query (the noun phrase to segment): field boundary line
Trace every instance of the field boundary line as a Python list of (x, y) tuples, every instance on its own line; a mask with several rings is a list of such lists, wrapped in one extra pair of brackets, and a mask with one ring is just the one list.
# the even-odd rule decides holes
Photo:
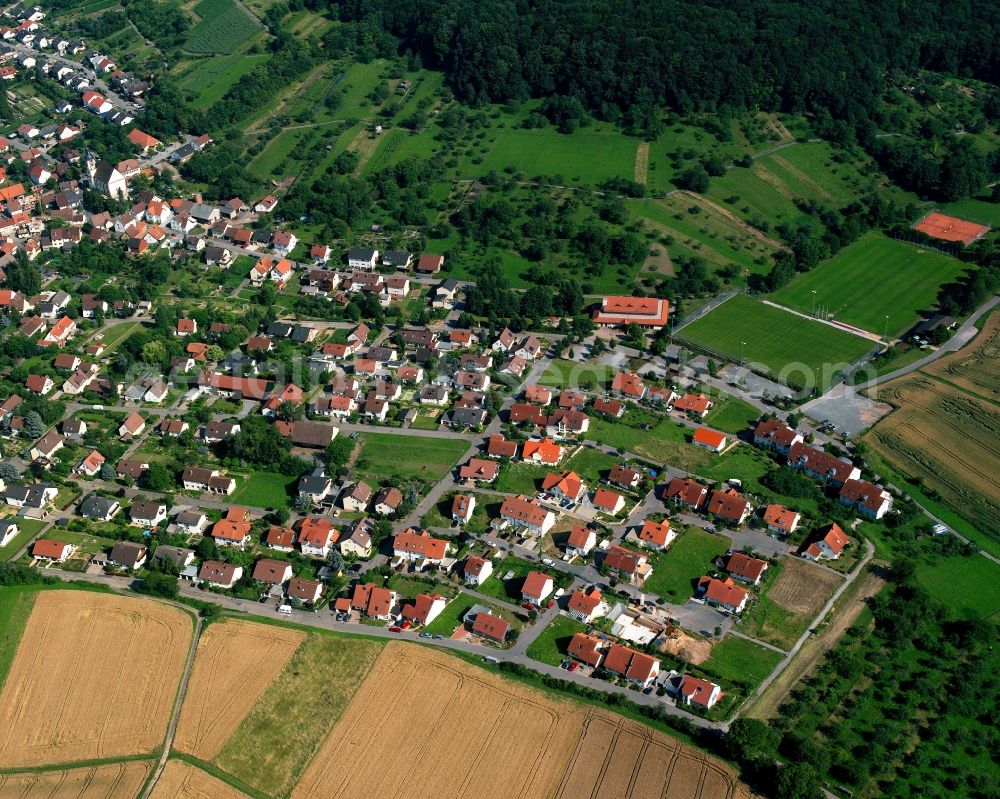
[(770, 306), (793, 314), (802, 318), (822, 323), (841, 331), (846, 332), (871, 341), (881, 343), (883, 339), (876, 334), (845, 323), (819, 318), (766, 299), (759, 299), (760, 302)]
[(197, 647), (203, 628), (203, 620), (200, 615), (195, 615), (195, 628), (193, 633), (185, 666), (177, 693), (161, 755), (151, 777), (140, 795), (139, 799), (148, 799), (162, 773), (170, 754), (183, 703), (193, 668)]

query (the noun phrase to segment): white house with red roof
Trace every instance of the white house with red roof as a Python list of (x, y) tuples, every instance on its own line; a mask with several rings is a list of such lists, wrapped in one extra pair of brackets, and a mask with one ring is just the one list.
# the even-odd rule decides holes
[(507, 496), (502, 505), (500, 512), (501, 519), (518, 528), (523, 528), (536, 535), (543, 535), (550, 530), (555, 523), (555, 517), (553, 513), (545, 508), (536, 500), (527, 498), (523, 495)]
[(893, 500), (892, 495), (884, 488), (870, 482), (858, 479), (848, 479), (840, 489), (839, 496), (841, 504), (853, 507), (859, 514), (875, 519), (880, 519), (892, 508)]
[(443, 611), (447, 605), (447, 601), (442, 595), (418, 594), (411, 603), (405, 604), (402, 609), (402, 617), (414, 624), (427, 625), (434, 621)]
[(809, 544), (802, 553), (803, 558), (815, 561), (826, 559), (833, 560), (839, 558), (850, 539), (838, 524), (832, 523), (822, 531), (821, 537)]
[(766, 507), (763, 518), (764, 521), (770, 531), (782, 535), (788, 535), (794, 532), (798, 525), (801, 519), (801, 514), (777, 504), (771, 504)]
[(713, 452), (720, 453), (725, 449), (728, 443), (728, 437), (724, 434), (708, 428), (700, 427), (694, 431), (692, 439), (693, 444)]
[(570, 595), (567, 605), (567, 614), (571, 617), (584, 623), (589, 623), (607, 612), (607, 605), (603, 600), (601, 591), (596, 587), (592, 587), (586, 590), (576, 590)]
[(570, 531), (565, 543), (565, 550), (567, 555), (574, 556), (578, 555), (585, 556), (597, 545), (597, 538), (596, 531), (588, 527), (581, 525), (575, 525)]
[(704, 575), (699, 581), (698, 587), (700, 596), (704, 599), (706, 603), (730, 613), (737, 614), (744, 610), (749, 597), (748, 590), (739, 586), (730, 577), (723, 580)]
[(677, 693), (679, 703), (690, 706), (695, 706), (707, 710), (712, 708), (724, 695), (719, 685), (691, 675), (685, 674), (681, 679)]
[(493, 572), (493, 565), (491, 560), (479, 556), (471, 555), (465, 559), (462, 569), (462, 578), (465, 583), (476, 586), (481, 585)]
[(530, 571), (525, 578), (523, 583), (521, 592), (523, 601), (538, 606), (553, 592), (554, 588), (553, 578), (546, 574), (535, 571)]

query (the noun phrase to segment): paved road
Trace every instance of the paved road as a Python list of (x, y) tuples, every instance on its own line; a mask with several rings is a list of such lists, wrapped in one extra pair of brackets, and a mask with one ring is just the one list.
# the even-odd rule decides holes
[[(740, 713), (744, 712), (773, 682), (788, 666), (811, 635), (815, 624), (821, 622), (831, 610), (840, 597), (854, 581), (872, 559), (875, 553), (875, 549), (872, 542), (865, 540), (866, 553), (816, 616), (813, 624), (804, 632), (771, 673), (757, 688), (740, 709)], [(726, 722), (722, 727), (727, 730), (730, 722)]]
[(995, 295), (973, 312), (949, 340), (939, 347), (931, 354), (893, 372), (880, 376), (866, 386), (871, 387), (909, 374), (921, 368), (947, 354), (959, 350), (979, 333), (975, 323), (987, 312), (996, 306), (1000, 299), (1000, 295)]
[[(462, 640), (443, 638), (438, 640), (422, 639), (413, 631), (391, 632), (388, 628), (340, 622), (329, 612), (294, 611), (290, 621), (304, 626), (321, 628), (349, 634), (391, 640), (402, 640), (485, 657), (490, 655), (499, 661), (519, 664), (536, 672), (579, 684), (601, 692), (619, 694), (638, 704), (660, 708), (665, 713), (689, 720), (693, 725), (707, 729), (722, 729), (720, 724), (691, 714), (668, 701), (664, 702), (654, 694), (648, 695), (596, 679), (531, 660), (525, 654), (514, 649), (503, 650)], [(181, 590), (183, 595), (216, 603), (227, 611), (255, 616), (274, 618), (269, 611), (272, 606), (211, 593), (182, 585)], [(53, 569), (46, 573), (69, 582), (75, 581), (101, 583), (125, 592), (132, 581), (128, 578), (65, 572)], [(546, 624), (556, 617), (558, 611), (549, 611), (539, 617), (541, 621), (535, 623), (539, 634)]]

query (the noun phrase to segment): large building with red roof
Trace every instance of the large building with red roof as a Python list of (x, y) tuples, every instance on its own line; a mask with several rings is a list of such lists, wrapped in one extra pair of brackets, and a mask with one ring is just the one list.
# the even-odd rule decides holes
[(633, 324), (645, 327), (663, 327), (667, 322), (669, 311), (669, 302), (663, 299), (620, 296), (603, 297), (601, 307), (593, 313), (593, 320), (596, 325), (611, 327), (622, 327)]

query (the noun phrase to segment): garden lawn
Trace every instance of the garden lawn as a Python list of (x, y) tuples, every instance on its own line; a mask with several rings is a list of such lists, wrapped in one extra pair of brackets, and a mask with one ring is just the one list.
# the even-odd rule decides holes
[(540, 384), (559, 389), (568, 388), (586, 388), (595, 383), (602, 388), (606, 387), (612, 376), (614, 369), (609, 365), (586, 362), (582, 363), (569, 360), (555, 360), (547, 368), (539, 380)]
[(696, 528), (690, 528), (679, 535), (667, 552), (661, 552), (650, 556), (654, 573), (644, 582), (643, 591), (657, 594), (668, 601), (683, 603), (694, 594), (697, 579), (712, 570), (715, 559), (730, 548), (730, 540), (724, 536), (708, 533)]
[(242, 504), (265, 508), (287, 508), (295, 492), (298, 478), (272, 472), (255, 472), (240, 485), (231, 497), (232, 503), (238, 505)]
[[(482, 585), (478, 587), (479, 592), (495, 598), (517, 604), (521, 603), (521, 590), (524, 579), (530, 571), (541, 571), (539, 565), (514, 557), (505, 557), (499, 563), (495, 563), (493, 572)], [(555, 588), (565, 587), (572, 579), (572, 575), (564, 572), (557, 571), (552, 575)], [(504, 580), (504, 576), (509, 573), (513, 573), (510, 579)]]
[(562, 472), (569, 470), (575, 471), (592, 491), (598, 487), (602, 478), (607, 476), (611, 469), (620, 463), (621, 459), (608, 454), (600, 450), (587, 448), (581, 448), (568, 460), (554, 471)]
[(534, 660), (554, 666), (558, 666), (566, 656), (569, 643), (574, 634), (587, 631), (587, 625), (568, 616), (560, 614), (548, 625), (534, 642), (527, 648), (527, 655)]
[(474, 596), (461, 592), (448, 603), (440, 615), (423, 630), (428, 633), (449, 637), (459, 625), (464, 616), (478, 601)]
[(776, 302), (809, 313), (815, 309), (822, 309), (824, 316), (882, 335), (887, 331), (891, 337), (906, 332), (924, 313), (934, 309), (940, 285), (957, 279), (965, 270), (967, 265), (953, 257), (888, 238), (878, 233), (870, 233), (815, 268), (798, 277), (770, 297)]
[(791, 386), (825, 389), (837, 374), (877, 346), (873, 341), (762, 303), (743, 295), (737, 295), (677, 332), (676, 338), (735, 362), (743, 356), (747, 365), (765, 371)]
[(463, 440), (440, 438), (414, 437), (395, 434), (364, 433), (360, 436), (362, 447), (355, 464), (356, 470), (377, 480), (386, 478), (439, 480), (453, 468), (461, 455), (468, 449), (468, 443)]
[(748, 640), (730, 635), (714, 646), (709, 658), (699, 666), (699, 670), (725, 683), (739, 685), (749, 693), (768, 676), (782, 658), (781, 654)]
[(22, 519), (15, 519), (20, 529), (20, 533), (5, 546), (0, 549), (0, 562), (5, 562), (12, 559), (15, 554), (35, 535), (45, 526), (46, 522), (42, 520)]
[(762, 412), (757, 408), (744, 400), (734, 397), (715, 397), (713, 409), (705, 416), (704, 424), (719, 431), (737, 434), (744, 432), (760, 417)]

